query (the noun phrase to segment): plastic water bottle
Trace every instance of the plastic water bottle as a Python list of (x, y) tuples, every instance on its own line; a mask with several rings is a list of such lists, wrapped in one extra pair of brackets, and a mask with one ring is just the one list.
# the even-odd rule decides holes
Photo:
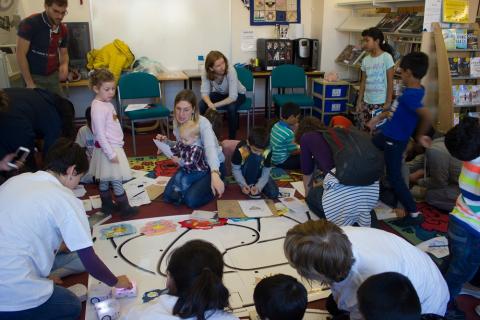
[(205, 61), (204, 60), (204, 56), (202, 55), (198, 55), (197, 57), (197, 61), (198, 71), (202, 71), (204, 68)]

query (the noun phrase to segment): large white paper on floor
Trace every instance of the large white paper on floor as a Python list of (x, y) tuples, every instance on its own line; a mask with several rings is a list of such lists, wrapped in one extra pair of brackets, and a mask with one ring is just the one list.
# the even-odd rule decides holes
[(305, 197), (305, 190), (304, 186), (303, 181), (297, 181), (293, 182), (290, 182), (291, 185), (304, 197)]
[(157, 147), (166, 157), (170, 158), (174, 155), (173, 154), (169, 145), (156, 139), (153, 139), (153, 141)]
[[(201, 239), (213, 243), (224, 255), (225, 267), (224, 282), (230, 293), (230, 303), (235, 314), (246, 315), (253, 310), (253, 291), (257, 282), (264, 277), (279, 273), (287, 274), (295, 277), (305, 285), (309, 294), (309, 301), (317, 300), (328, 296), (330, 291), (316, 283), (309, 283), (301, 279), (297, 272), (288, 264), (283, 252), (283, 242), (287, 231), (299, 223), (305, 222), (308, 218), (305, 213), (289, 213), (284, 216), (253, 219), (238, 221), (229, 220), (227, 225), (207, 230), (194, 230), (181, 227), (177, 222), (189, 219), (189, 215), (161, 217), (121, 222), (135, 226), (137, 233), (108, 240), (101, 240), (100, 230), (113, 224), (97, 226), (93, 228), (94, 250), (99, 257), (110, 269), (113, 273), (119, 275), (124, 274), (137, 283), (138, 291), (137, 297), (120, 299), (121, 312), (125, 312), (134, 304), (141, 304), (144, 293), (152, 290), (165, 288), (166, 278), (166, 265), (168, 255), (177, 247), (192, 239)], [(155, 236), (146, 236), (140, 233), (140, 229), (148, 222), (155, 221), (161, 219), (168, 220), (178, 225), (176, 232)], [(87, 302), (86, 315), (86, 320), (97, 320), (93, 306)], [(89, 276), (89, 288), (99, 281)]]
[(266, 217), (271, 216), (273, 215), (271, 211), (264, 200), (241, 200), (239, 201), (238, 201), (241, 208), (245, 216), (252, 218), (261, 217)]

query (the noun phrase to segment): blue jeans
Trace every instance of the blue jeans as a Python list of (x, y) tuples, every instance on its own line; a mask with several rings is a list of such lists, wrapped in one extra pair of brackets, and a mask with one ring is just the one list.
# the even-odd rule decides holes
[(67, 253), (58, 253), (55, 258), (50, 275), (51, 276), (55, 276), (61, 278), (65, 277), (69, 275), (78, 273), (85, 272), (85, 268), (82, 263), (76, 252), (71, 252)]
[[(241, 106), (245, 101), (247, 97), (243, 94), (238, 94), (237, 100), (229, 104), (216, 109), (222, 111), (226, 110), (227, 112), (228, 123), (229, 131), (229, 139), (234, 141), (236, 134), (238, 122), (238, 114), (237, 110), (239, 106)], [(216, 92), (212, 92), (209, 96), (211, 101), (214, 103), (221, 101), (229, 97), (227, 95), (221, 94)], [(199, 103), (199, 110), (202, 115), (204, 114), (208, 107), (206, 103), (201, 99)]]
[(197, 181), (205, 176), (208, 172), (209, 171), (193, 171), (189, 173), (186, 172), (184, 168), (179, 168), (176, 173), (172, 179), (174, 180), (174, 191), (177, 191), (182, 193), (183, 194), (189, 189), (191, 185)]
[[(82, 308), (80, 300), (69, 290), (60, 286), (54, 285), (54, 289), (51, 297), (43, 304), (37, 307), (25, 310), (12, 312), (4, 312), (0, 311), (0, 320), (28, 320), (32, 319), (53, 320), (74, 320), (78, 319)], [(25, 294), (35, 294), (34, 292)]]
[(448, 239), (450, 255), (449, 258), (449, 265), (445, 277), (449, 289), (451, 302), (453, 301), (460, 291), (464, 283), (470, 281), (475, 275), (480, 266), (480, 236), (465, 226), (462, 222), (450, 214), (448, 229)]
[[(262, 168), (261, 163), (263, 160), (263, 156), (251, 153), (247, 158), (244, 163), (241, 169), (247, 185), (253, 185), (257, 183), (262, 174)], [(269, 177), (268, 181), (261, 191), (267, 198), (274, 199), (278, 198), (279, 192), (278, 187), (272, 177)]]
[(381, 132), (372, 138), (372, 141), (376, 147), (384, 152), (384, 156), (387, 178), (394, 191), (395, 195), (408, 213), (412, 213), (417, 212), (416, 204), (402, 176), (402, 166), (403, 154), (409, 141), (399, 141), (386, 137)]
[[(200, 180), (195, 181), (185, 193), (183, 199), (180, 201), (187, 206), (194, 209), (206, 204), (215, 198), (211, 189), (211, 175), (209, 171), (208, 174), (204, 175)], [(174, 179), (172, 178), (168, 182), (163, 195), (163, 200), (166, 202), (171, 202), (175, 203), (179, 200), (174, 197)], [(224, 163), (221, 163), (219, 168), (221, 175), (222, 180), (225, 174), (225, 168)]]

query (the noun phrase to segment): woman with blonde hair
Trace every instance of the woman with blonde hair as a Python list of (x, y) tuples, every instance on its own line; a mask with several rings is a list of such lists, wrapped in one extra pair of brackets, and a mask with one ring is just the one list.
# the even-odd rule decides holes
[[(198, 123), (200, 128), (200, 141), (205, 151), (206, 161), (209, 167), (210, 174), (208, 174), (199, 180), (192, 184), (188, 190), (184, 192), (185, 196), (181, 199), (175, 198), (176, 194), (174, 191), (173, 179), (169, 180), (163, 195), (164, 202), (175, 203), (179, 203), (179, 200), (190, 208), (197, 208), (211, 201), (215, 195), (222, 196), (225, 188), (222, 178), (224, 174), (224, 165), (225, 157), (214, 133), (210, 122), (204, 117), (200, 115), (195, 95), (193, 91), (189, 90), (182, 90), (176, 96), (174, 102), (173, 118), (174, 134), (178, 142), (180, 138), (180, 134), (179, 127), (190, 120)], [(159, 134), (155, 138), (161, 141), (167, 140), (167, 137)]]

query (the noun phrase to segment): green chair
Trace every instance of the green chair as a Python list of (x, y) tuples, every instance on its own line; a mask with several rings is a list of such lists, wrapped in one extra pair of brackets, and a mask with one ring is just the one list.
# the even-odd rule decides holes
[[(303, 68), (293, 65), (286, 64), (278, 66), (272, 70), (270, 84), (270, 91), (272, 104), (278, 108), (279, 108), (280, 118), (282, 113), (282, 106), (288, 102), (296, 103), (302, 110), (310, 109), (310, 115), (312, 115), (314, 101), (312, 97), (307, 94), (306, 83), (307, 85), (307, 79)], [(303, 93), (295, 93), (293, 89), (303, 89)], [(291, 88), (291, 93), (287, 94), (285, 92), (287, 88)], [(269, 104), (268, 115), (270, 119), (271, 110)], [(277, 93), (273, 95), (273, 89), (276, 89)]]
[(255, 112), (254, 104), (255, 100), (255, 80), (251, 71), (244, 67), (235, 67), (237, 74), (239, 80), (246, 89), (246, 100), (242, 105), (238, 107), (238, 114), (247, 114), (247, 138), (249, 134), (250, 124), (250, 115), (252, 115), (252, 127), (254, 126)]
[[(123, 121), (124, 115), (130, 119), (131, 125), (133, 147), (134, 155), (136, 155), (135, 126), (135, 123), (166, 119), (167, 125), (167, 130), (166, 134), (168, 137), (169, 131), (169, 122), (170, 110), (164, 106), (160, 104), (161, 93), (160, 84), (156, 77), (148, 73), (140, 72), (135, 72), (131, 73), (128, 73), (121, 76), (118, 83), (118, 94), (121, 124)], [(129, 101), (134, 102), (131, 100), (142, 100), (142, 104), (146, 100), (153, 102), (150, 106), (150, 108), (132, 111), (125, 111)]]

